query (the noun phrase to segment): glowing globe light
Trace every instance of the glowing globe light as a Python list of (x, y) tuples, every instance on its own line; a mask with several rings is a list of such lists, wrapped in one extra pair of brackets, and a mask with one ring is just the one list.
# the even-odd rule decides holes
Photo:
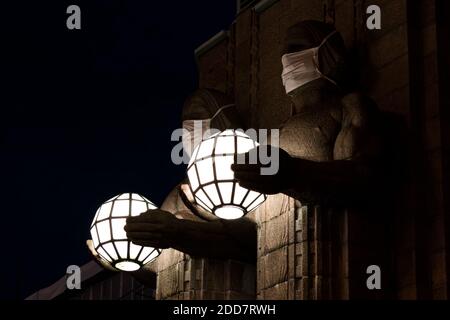
[(138, 216), (142, 213), (148, 210), (157, 208), (153, 203), (141, 195), (134, 193), (123, 193), (107, 201), (98, 209), (91, 225), (90, 231), (94, 247), (98, 254), (115, 268), (122, 271), (136, 271), (159, 255), (161, 251), (155, 248), (136, 245), (128, 240), (124, 228), (126, 224), (126, 218), (133, 216)]
[(223, 219), (237, 219), (257, 208), (267, 197), (266, 195), (240, 187), (234, 177), (234, 173), (231, 168), (236, 154), (245, 153), (259, 145), (242, 131), (229, 129), (214, 135), (202, 141), (194, 150), (188, 166), (188, 175), (191, 191), (197, 204), (209, 212)]

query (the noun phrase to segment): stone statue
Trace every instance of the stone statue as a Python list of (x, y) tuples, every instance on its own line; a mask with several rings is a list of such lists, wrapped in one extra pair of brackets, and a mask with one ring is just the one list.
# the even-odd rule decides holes
[(361, 270), (374, 261), (385, 266), (383, 253), (379, 253), (380, 246), (374, 246), (366, 240), (373, 237), (378, 230), (381, 234), (384, 220), (380, 218), (387, 210), (375, 210), (387, 189), (385, 179), (389, 174), (384, 135), (382, 116), (371, 99), (353, 90), (351, 83), (352, 77), (343, 40), (338, 32), (330, 25), (315, 21), (303, 21), (289, 28), (285, 40), (285, 48), (281, 59), (283, 67), (282, 82), (292, 105), (291, 117), (280, 127), (280, 144), (271, 148), (278, 148), (279, 158), (279, 171), (273, 175), (260, 175), (262, 164), (233, 164), (232, 168), (239, 183), (243, 187), (271, 195), (266, 202), (272, 202), (258, 210), (256, 222), (258, 226), (257, 283), (257, 299), (347, 299), (353, 296), (365, 297), (369, 294), (364, 282), (348, 270)]
[[(315, 21), (304, 21), (289, 28), (286, 36), (284, 53), (282, 57), (283, 69), (282, 82), (292, 102), (292, 115), (280, 129), (280, 144), (271, 148), (279, 148), (279, 171), (273, 175), (260, 175), (261, 164), (234, 164), (232, 168), (239, 183), (243, 187), (267, 194), (283, 193), (300, 201), (302, 205), (330, 203), (346, 206), (350, 203), (354, 204), (356, 199), (364, 200), (382, 180), (383, 174), (382, 162), (383, 146), (379, 132), (379, 114), (373, 102), (362, 94), (349, 91), (350, 75), (346, 58), (346, 50), (341, 36), (330, 25)], [(129, 238), (136, 244), (161, 248), (172, 248), (191, 256), (218, 259), (232, 259), (254, 263), (256, 259), (257, 247), (256, 226), (258, 222), (253, 213), (235, 221), (218, 220), (195, 205), (187, 186), (182, 182), (171, 193), (162, 207), (128, 219), (125, 229)], [(187, 100), (183, 110), (183, 120), (210, 119), (220, 107), (231, 102), (222, 94), (213, 90), (200, 89)], [(227, 108), (213, 119), (210, 126), (221, 130), (229, 128), (243, 128), (235, 108)]]
[[(254, 261), (256, 256), (256, 229), (254, 223), (247, 218), (231, 221), (218, 219), (205, 211), (194, 203), (193, 198), (188, 187), (185, 183), (181, 183), (174, 192), (183, 200), (181, 207), (176, 208), (168, 204), (163, 208), (128, 219), (125, 229), (129, 238), (136, 244), (161, 248), (173, 248), (193, 256), (235, 259), (241, 261)], [(223, 94), (214, 90), (200, 89), (188, 98), (183, 109), (182, 121), (190, 120), (211, 119), (222, 106), (231, 104)], [(211, 127), (222, 131), (228, 128), (242, 128), (241, 123), (233, 106), (223, 110), (212, 119)]]
[[(254, 273), (256, 257), (256, 226), (250, 215), (238, 220), (222, 220), (207, 212), (195, 203), (186, 181), (183, 181), (171, 191), (160, 208), (128, 219), (125, 229), (128, 237), (136, 244), (166, 249), (159, 257), (142, 269), (133, 273), (134, 278), (146, 285), (148, 272), (154, 272), (158, 274), (158, 283), (169, 277), (176, 279), (178, 272), (171, 269), (179, 268), (180, 263), (192, 265), (192, 272), (196, 272), (194, 265), (207, 265), (212, 277), (225, 279), (228, 283), (239, 283), (240, 288), (231, 285), (211, 286), (206, 285), (198, 290), (193, 290), (194, 285), (187, 290), (182, 288), (173, 281), (160, 285), (157, 291), (157, 298), (162, 299), (169, 298), (173, 299), (176, 292), (189, 293), (189, 291), (200, 291), (201, 295), (194, 294), (196, 299), (207, 297), (220, 299), (235, 298), (254, 298)], [(230, 128), (243, 128), (234, 106), (229, 98), (216, 90), (208, 89), (199, 89), (190, 96), (184, 104), (182, 117), (182, 121), (197, 120), (207, 120), (212, 118), (211, 127), (221, 131)], [(92, 254), (102, 266), (108, 269), (113, 269), (95, 251), (89, 239), (88, 246)]]
[(348, 204), (369, 193), (369, 189), (374, 187), (381, 176), (379, 165), (382, 153), (382, 145), (379, 132), (379, 114), (373, 102), (366, 96), (353, 92), (346, 92), (349, 74), (346, 58), (346, 50), (342, 38), (331, 25), (315, 21), (305, 21), (288, 28), (283, 58), (283, 80), (287, 94), (292, 102), (292, 115), (280, 129), (280, 164), (278, 173), (274, 175), (260, 175), (260, 164), (234, 164), (232, 168), (241, 186), (263, 193), (270, 194), (284, 193), (305, 202), (320, 202), (326, 200)]

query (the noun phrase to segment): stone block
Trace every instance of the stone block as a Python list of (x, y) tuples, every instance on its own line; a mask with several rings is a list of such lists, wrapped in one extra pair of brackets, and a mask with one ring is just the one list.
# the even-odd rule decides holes
[(398, 290), (397, 298), (401, 300), (413, 300), (417, 299), (417, 289), (415, 285), (410, 285), (406, 287), (404, 287)]
[(443, 164), (442, 153), (440, 149), (435, 150), (431, 151), (426, 155), (426, 161), (427, 169), (426, 167), (427, 180), (431, 183), (438, 183), (442, 181), (443, 177)]
[[(258, 92), (258, 111), (256, 115), (257, 121), (255, 125), (260, 128), (265, 128), (269, 129), (274, 128), (279, 128), (289, 117), (291, 110), (291, 104), (287, 95), (285, 94), (280, 75), (274, 75), (273, 78), (263, 80), (259, 78), (261, 81), (259, 82), (260, 86)], [(275, 105), (277, 112), (272, 111)]]
[(431, 266), (432, 288), (438, 288), (443, 287), (447, 285), (446, 260), (446, 254), (445, 249), (440, 250), (442, 251), (434, 252), (431, 256), (431, 262), (430, 260)]
[(440, 120), (439, 118), (433, 118), (425, 121), (425, 135), (424, 139), (425, 147), (426, 150), (434, 150), (441, 147), (441, 143), (440, 128), (441, 127)]
[(410, 88), (408, 84), (402, 87), (393, 91), (381, 98), (377, 101), (378, 108), (382, 111), (387, 112), (392, 112), (398, 114), (404, 115), (407, 121), (409, 120), (410, 112)]
[(257, 289), (258, 294), (261, 294), (263, 289), (265, 289), (265, 268), (266, 266), (264, 262), (264, 257), (258, 257), (257, 262), (257, 275), (256, 279)]
[(402, 288), (410, 286), (414, 284), (416, 275), (415, 270), (415, 255), (413, 250), (408, 250), (401, 253), (397, 254), (396, 259), (396, 263), (397, 287)]
[(307, 300), (310, 298), (309, 295), (309, 279), (306, 275), (305, 277), (297, 278), (296, 281), (296, 291), (295, 293), (296, 299), (301, 300)]
[(288, 218), (289, 216), (286, 212), (269, 221), (265, 223), (262, 230), (265, 231), (265, 235), (264, 252), (265, 253), (272, 251), (288, 244), (289, 239), (288, 238)]
[(243, 43), (244, 42), (249, 41), (250, 37), (251, 23), (251, 11), (249, 10), (245, 10), (237, 17), (236, 22), (236, 44), (237, 46)]
[(437, 252), (441, 250), (444, 250), (445, 246), (445, 235), (446, 231), (445, 224), (444, 215), (443, 211), (437, 215), (433, 217), (431, 222), (430, 243), (430, 248), (433, 252)]
[(229, 260), (226, 266), (226, 272), (228, 272), (230, 276), (230, 281), (226, 285), (226, 289), (236, 292), (240, 292), (248, 296), (253, 296), (253, 298), (255, 294), (256, 276), (256, 267), (253, 265), (236, 261)]
[(409, 83), (409, 74), (408, 55), (404, 55), (381, 68), (375, 71), (373, 82), (369, 86), (370, 93), (377, 99), (385, 96), (394, 90), (399, 89), (403, 87)]
[[(250, 43), (250, 39), (236, 46), (235, 62), (234, 71), (234, 81), (235, 79), (234, 87), (238, 88), (235, 92), (235, 100), (238, 111), (241, 116), (243, 120), (248, 120), (252, 118), (251, 114), (249, 94), (250, 90), (250, 74), (251, 68)], [(246, 122), (246, 126), (251, 124)]]
[(157, 263), (155, 265), (158, 272), (166, 269), (178, 263), (184, 259), (185, 255), (181, 252), (174, 249), (166, 249), (161, 252), (157, 259)]
[[(259, 22), (260, 34), (264, 33), (265, 29), (270, 28), (274, 29), (274, 31), (278, 32), (279, 30), (278, 23), (282, 14), (284, 14), (283, 10), (282, 1), (278, 1), (269, 8), (259, 13)], [(278, 42), (280, 38), (283, 39), (278, 33), (276, 33), (274, 39)]]
[(288, 296), (288, 282), (286, 281), (282, 283), (280, 283), (272, 287), (265, 289), (263, 295), (265, 300), (287, 300)]
[(402, 24), (397, 27), (391, 31), (387, 33), (382, 37), (375, 39), (371, 41), (368, 47), (368, 62), (375, 68), (379, 68), (387, 64), (404, 55), (408, 52), (407, 31), (407, 24)]
[(210, 291), (221, 291), (225, 290), (224, 285), (225, 265), (223, 261), (211, 259), (205, 259), (206, 261), (205, 267), (203, 289)]
[(303, 254), (298, 254), (297, 252), (297, 254), (295, 257), (295, 276), (297, 277), (301, 277), (308, 276), (309, 274), (309, 266), (307, 253)]
[(295, 266), (296, 260), (297, 262), (295, 251), (295, 244), (290, 244), (288, 247), (288, 262), (287, 260), (288, 268), (288, 278), (291, 279), (295, 278), (295, 274), (296, 270)]
[(437, 44), (436, 41), (437, 37), (436, 32), (436, 25), (437, 24), (433, 23), (426, 26), (422, 29), (421, 28), (420, 34), (422, 42), (421, 44), (422, 46), (421, 51), (422, 49), (422, 56), (427, 56), (435, 52), (437, 48)]
[(439, 107), (438, 92), (438, 87), (437, 83), (431, 83), (425, 87), (422, 94), (423, 94), (424, 103), (423, 107), (424, 107), (425, 116), (426, 120), (430, 120), (430, 119), (438, 117), (440, 113)]
[(414, 248), (414, 239), (415, 235), (414, 222), (414, 217), (411, 213), (415, 210), (417, 205), (417, 201), (409, 201), (405, 199), (414, 199), (418, 196), (414, 190), (410, 189), (405, 193), (404, 199), (406, 200), (401, 199), (405, 204), (404, 210), (400, 211), (394, 218), (394, 222), (395, 230), (394, 235), (395, 239), (396, 249), (399, 252), (408, 249), (408, 250)]
[(432, 291), (432, 298), (435, 300), (448, 300), (447, 287), (448, 286), (441, 286), (443, 287), (433, 288)]
[(292, 25), (299, 22), (303, 20), (316, 20), (323, 21), (323, 2), (321, 1), (290, 0), (290, 10), (287, 14), (291, 26)]
[(226, 298), (226, 294), (225, 292), (217, 291), (203, 290), (202, 293), (202, 299), (205, 300), (225, 300)]
[(260, 208), (263, 210), (264, 214), (261, 214), (260, 218), (262, 219), (261, 222), (265, 222), (270, 220), (276, 217), (285, 212), (289, 211), (289, 209), (293, 208), (293, 199), (283, 194), (277, 194), (275, 195), (269, 195), (267, 199)]
[(436, 1), (418, 1), (418, 3), (420, 14), (420, 24), (421, 26), (426, 27), (430, 25), (431, 24), (435, 23), (436, 19)]
[(433, 52), (428, 55), (424, 57), (422, 61), (423, 63), (423, 81), (426, 87), (427, 86), (434, 84), (438, 82), (438, 69), (437, 58), (436, 54)]
[(174, 265), (158, 273), (157, 282), (157, 299), (165, 299), (178, 293), (183, 289), (179, 287), (178, 265)]
[(220, 91), (225, 92), (227, 87), (228, 69), (227, 55), (228, 47), (228, 41), (223, 41), (215, 47), (211, 49), (200, 57), (198, 62), (199, 72), (199, 88), (212, 88)]
[(288, 247), (284, 247), (269, 253), (263, 257), (261, 262), (265, 264), (264, 271), (264, 277), (265, 281), (264, 286), (266, 288), (273, 286), (276, 284), (286, 281), (288, 276)]
[(315, 300), (321, 300), (322, 298), (322, 276), (315, 276), (313, 280), (313, 289), (314, 287), (312, 299)]
[(225, 292), (224, 296), (226, 300), (248, 300), (256, 298), (253, 296), (255, 295), (248, 295), (244, 293), (230, 290)]

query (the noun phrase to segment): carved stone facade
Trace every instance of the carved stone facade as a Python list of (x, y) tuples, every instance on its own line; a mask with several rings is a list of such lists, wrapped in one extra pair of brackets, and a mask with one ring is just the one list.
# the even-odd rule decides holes
[(348, 268), (337, 262), (346, 260), (347, 251), (346, 245), (347, 233), (336, 234), (337, 238), (332, 239), (332, 229), (341, 231), (346, 229), (331, 221), (332, 217), (337, 222), (336, 217), (344, 217), (343, 222), (347, 214), (340, 212), (322, 212), (319, 206), (310, 207), (304, 206), (292, 198), (282, 195), (269, 196), (269, 198), (257, 212), (258, 230), (258, 278), (257, 298), (266, 300), (281, 299), (285, 300), (298, 299), (344, 299), (349, 297)]
[[(256, 213), (258, 228), (257, 297), (263, 299), (388, 298), (448, 298), (449, 256), (449, 200), (443, 195), (450, 194), (450, 158), (449, 109), (443, 106), (449, 101), (449, 92), (444, 88), (449, 57), (447, 35), (448, 19), (443, 18), (448, 9), (447, 1), (365, 0), (281, 0), (277, 1), (261, 1), (241, 11), (221, 40), (197, 53), (200, 88), (214, 88), (234, 96), (238, 109), (249, 128), (278, 128), (290, 115), (290, 104), (281, 82), (281, 51), (286, 28), (300, 21), (312, 19), (332, 23), (343, 37), (358, 67), (362, 91), (374, 99), (382, 111), (397, 114), (407, 123), (411, 144), (409, 178), (393, 203), (380, 199), (376, 211), (365, 215), (354, 212), (302, 207), (299, 203), (283, 195), (271, 196)], [(383, 274), (383, 291), (369, 290), (365, 287), (366, 267), (371, 264), (380, 264)], [(379, 5), (382, 11), (382, 30), (367, 30), (365, 7), (374, 4)]]
[(224, 261), (220, 260), (201, 258), (194, 258), (173, 249), (168, 249), (158, 258), (157, 285), (157, 292), (156, 299), (193, 300), (203, 300), (218, 299), (223, 300), (254, 299), (255, 286), (254, 282), (255, 276), (255, 269), (253, 265), (231, 260)]

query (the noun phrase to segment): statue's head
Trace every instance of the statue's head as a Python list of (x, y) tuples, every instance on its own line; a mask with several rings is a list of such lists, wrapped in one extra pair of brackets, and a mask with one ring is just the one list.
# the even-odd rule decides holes
[(188, 134), (183, 136), (183, 144), (189, 155), (201, 140), (208, 129), (216, 129), (220, 131), (227, 129), (233, 129), (244, 128), (240, 119), (236, 108), (231, 98), (219, 91), (212, 89), (198, 89), (186, 99), (183, 107), (182, 114), (183, 127)]
[(344, 42), (341, 36), (332, 25), (317, 21), (303, 21), (294, 25), (288, 29), (286, 34), (282, 56), (282, 61), (283, 67), (282, 80), (287, 94), (293, 97), (298, 94), (307, 93), (308, 88), (320, 86), (333, 86), (338, 87), (345, 86), (349, 73), (346, 61), (347, 53)]

